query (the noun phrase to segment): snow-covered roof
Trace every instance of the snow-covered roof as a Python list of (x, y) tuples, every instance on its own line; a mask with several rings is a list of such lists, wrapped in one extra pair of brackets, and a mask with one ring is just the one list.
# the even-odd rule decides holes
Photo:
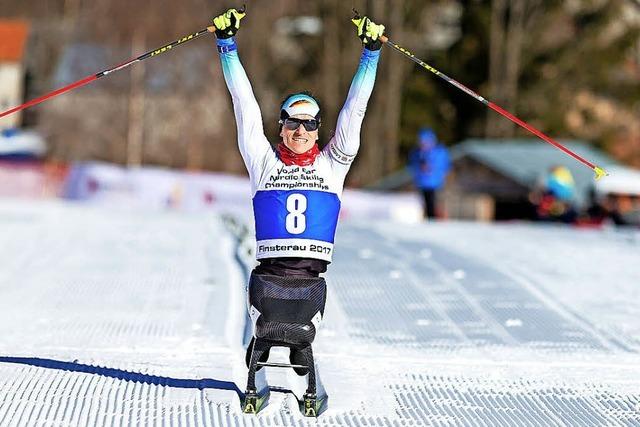
[[(593, 179), (593, 171), (561, 151), (539, 139), (513, 139), (499, 140), (469, 139), (452, 148), (452, 155), (453, 159), (465, 156), (470, 156), (511, 178), (523, 185), (530, 186), (534, 184), (541, 174), (546, 173), (549, 168), (556, 165), (566, 166), (571, 172), (575, 179), (588, 178)], [(606, 167), (618, 164), (615, 160), (584, 142), (569, 140), (560, 140), (559, 142), (582, 157), (599, 166)]]
[[(588, 191), (594, 186), (594, 172), (589, 168), (563, 152), (541, 140), (528, 138), (530, 139), (507, 139), (503, 140), (489, 139), (472, 139), (466, 140), (452, 148), (451, 152), (453, 160), (470, 157), (501, 174), (526, 187), (532, 188), (537, 182), (552, 166), (566, 166), (573, 175), (576, 185), (576, 202), (581, 205), (586, 203)], [(608, 169), (619, 164), (607, 155), (584, 142), (572, 140), (560, 140), (559, 142), (582, 157), (598, 166)]]
[(596, 182), (595, 187), (596, 192), (600, 194), (607, 194), (611, 193), (635, 195), (640, 195), (640, 170), (630, 168), (621, 166), (615, 166), (606, 171), (608, 171), (610, 175)]

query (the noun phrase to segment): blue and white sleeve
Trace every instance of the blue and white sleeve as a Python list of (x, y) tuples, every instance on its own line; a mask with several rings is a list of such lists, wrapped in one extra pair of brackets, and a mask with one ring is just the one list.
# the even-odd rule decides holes
[(374, 86), (380, 50), (372, 51), (364, 48), (361, 56), (359, 65), (351, 84), (347, 99), (338, 117), (335, 135), (324, 149), (336, 165), (344, 166), (348, 170), (358, 151), (360, 144), (360, 132), (367, 105)]
[(246, 73), (239, 59), (235, 39), (231, 37), (227, 39), (217, 39), (217, 46), (220, 56), (224, 78), (232, 99), (237, 128), (239, 149), (251, 178), (259, 176), (263, 166), (264, 159), (272, 149), (264, 133), (261, 111)]

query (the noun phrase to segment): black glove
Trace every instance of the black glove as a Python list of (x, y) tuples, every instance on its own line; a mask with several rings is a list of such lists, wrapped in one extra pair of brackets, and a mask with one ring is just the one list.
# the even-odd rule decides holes
[(380, 50), (382, 43), (380, 39), (384, 32), (385, 26), (376, 24), (367, 17), (365, 16), (361, 18), (357, 17), (351, 20), (357, 26), (357, 34), (365, 46), (369, 50)]
[(240, 26), (241, 19), (245, 17), (246, 13), (244, 12), (244, 8), (241, 8), (241, 12), (233, 8), (228, 10), (224, 13), (214, 18), (213, 19), (213, 23), (216, 29), (215, 32), (217, 38), (224, 39), (234, 36), (237, 32)]

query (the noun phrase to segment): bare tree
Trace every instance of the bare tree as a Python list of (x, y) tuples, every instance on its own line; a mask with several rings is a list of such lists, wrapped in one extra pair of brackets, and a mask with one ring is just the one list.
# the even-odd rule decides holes
[[(146, 164), (195, 169), (210, 169), (236, 173), (246, 173), (237, 149), (233, 111), (218, 62), (214, 39), (205, 37), (165, 55), (135, 66), (43, 105), (41, 126), (50, 136), (53, 158), (64, 161), (96, 159), (133, 165)], [(314, 91), (323, 103), (323, 142), (329, 139), (350, 84), (362, 49), (350, 20), (353, 5), (335, 0), (312, 2), (300, 0), (279, 0), (270, 2), (251, 2), (238, 41), (241, 57), (261, 107), (266, 134), (273, 143), (278, 142), (277, 125), (279, 100), (290, 91), (308, 89)], [(45, 6), (58, 10), (50, 19), (64, 20), (67, 30), (56, 44), (64, 47), (63, 54), (75, 46), (88, 46), (88, 60), (65, 65), (68, 79), (85, 77), (89, 62), (99, 71), (148, 49), (203, 27), (212, 15), (223, 11), (228, 5), (212, 0), (188, 0), (178, 3), (166, 0), (130, 2), (126, 0), (47, 0)], [(364, 124), (361, 151), (350, 178), (351, 183), (366, 184), (393, 170), (398, 164), (399, 127), (404, 78), (411, 63), (390, 52), (383, 52), (374, 93)], [(397, 40), (411, 45), (415, 34), (406, 30), (408, 2), (414, 10), (426, 7), (415, 0), (358, 0), (355, 5), (360, 12), (385, 25)], [(320, 32), (282, 32), (283, 18), (293, 20), (304, 16), (320, 18)], [(52, 89), (60, 81), (47, 79), (39, 94)], [(58, 75), (53, 64), (49, 75)], [(36, 0), (24, 0), (34, 8)]]
[[(521, 72), (521, 67), (524, 36), (539, 16), (540, 0), (493, 0), (491, 8), (491, 35), (490, 40), (489, 91), (490, 99), (512, 112), (516, 112), (519, 92), (519, 80)], [(488, 112), (485, 131), (485, 135), (489, 137), (513, 137), (517, 128), (516, 125), (491, 112)]]
[[(503, 49), (505, 37), (505, 16), (507, 8), (507, 0), (492, 0), (491, 9), (490, 32), (489, 65), (489, 98), (498, 104), (502, 104), (504, 100), (503, 87), (501, 83), (504, 77), (503, 66)], [(489, 113), (486, 123), (485, 135), (489, 137), (499, 135), (498, 128), (500, 121), (498, 117)]]
[[(129, 106), (129, 110), (127, 144), (127, 166), (140, 166), (143, 160), (142, 156), (143, 150), (144, 126), (144, 102), (145, 98), (143, 84), (144, 86), (145, 64), (144, 61), (131, 69), (131, 82)], [(135, 32), (132, 41), (132, 57), (145, 50), (144, 33), (140, 30)]]

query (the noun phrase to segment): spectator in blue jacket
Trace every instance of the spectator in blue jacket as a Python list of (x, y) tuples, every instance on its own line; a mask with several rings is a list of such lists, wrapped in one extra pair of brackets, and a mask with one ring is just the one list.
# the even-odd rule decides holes
[(430, 219), (435, 218), (437, 213), (436, 204), (436, 199), (437, 191), (444, 186), (450, 166), (449, 155), (447, 149), (439, 143), (433, 130), (429, 128), (422, 128), (418, 133), (417, 148), (411, 151), (409, 157), (409, 167), (413, 175), (415, 185), (423, 195), (424, 201), (424, 217)]

